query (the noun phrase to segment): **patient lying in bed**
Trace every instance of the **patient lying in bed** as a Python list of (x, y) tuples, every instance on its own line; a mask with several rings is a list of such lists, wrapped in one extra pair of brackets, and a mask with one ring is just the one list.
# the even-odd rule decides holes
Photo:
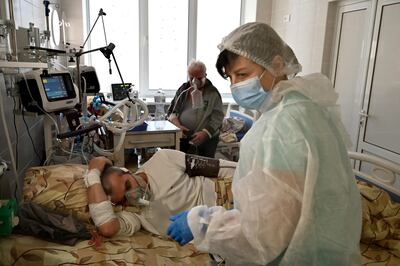
[[(153, 233), (163, 235), (167, 229), (169, 216), (198, 205), (215, 206), (217, 199), (215, 182), (206, 177), (232, 178), (237, 163), (221, 160), (193, 157), (178, 151), (165, 149), (159, 151), (137, 171), (132, 173), (125, 169), (113, 167), (104, 167), (110, 162), (103, 157), (94, 158), (89, 164), (89, 171), (84, 178), (87, 186), (89, 208), (92, 219), (101, 234), (108, 237), (116, 235), (131, 235), (138, 231), (141, 227)], [(131, 212), (128, 208), (120, 212), (113, 212), (112, 204), (133, 205), (142, 207), (140, 213)]]

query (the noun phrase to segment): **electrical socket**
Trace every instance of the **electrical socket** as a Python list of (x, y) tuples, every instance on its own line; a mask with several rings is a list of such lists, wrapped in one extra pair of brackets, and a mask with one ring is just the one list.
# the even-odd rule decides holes
[(285, 23), (289, 23), (291, 20), (291, 14), (287, 14), (283, 16), (283, 22)]

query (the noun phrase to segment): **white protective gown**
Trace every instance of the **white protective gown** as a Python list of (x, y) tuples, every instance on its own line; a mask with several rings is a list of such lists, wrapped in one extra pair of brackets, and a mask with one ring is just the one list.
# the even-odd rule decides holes
[(231, 211), (220, 207), (197, 206), (188, 213), (188, 224), (194, 236), (194, 244), (199, 250), (221, 255), (229, 264), (246, 265), (264, 265), (268, 264), (291, 265), (353, 265), (360, 264), (359, 242), (361, 231), (361, 201), (349, 160), (344, 140), (347, 136), (335, 109), (337, 95), (334, 91), (329, 80), (321, 74), (314, 74), (303, 77), (297, 77), (287, 81), (282, 81), (276, 86), (265, 104), (265, 111), (242, 140), (239, 164), (233, 180), (233, 193), (236, 207)]

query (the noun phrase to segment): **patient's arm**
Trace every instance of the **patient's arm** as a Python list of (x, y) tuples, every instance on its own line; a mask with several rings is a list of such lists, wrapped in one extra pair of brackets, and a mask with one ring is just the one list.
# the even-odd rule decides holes
[(103, 236), (110, 237), (114, 235), (119, 232), (120, 228), (120, 224), (116, 216), (113, 211), (111, 203), (105, 193), (100, 181), (100, 174), (104, 168), (106, 164), (113, 164), (110, 160), (104, 157), (96, 157), (90, 161), (89, 166), (89, 172), (85, 178), (85, 182), (87, 187), (87, 192), (89, 208), (91, 216), (97, 227), (99, 231)]
[[(120, 224), (116, 216), (114, 214), (114, 216), (110, 214), (108, 220), (105, 222), (97, 226), (98, 229), (101, 235), (108, 237), (111, 237), (118, 233), (120, 229)], [(98, 203), (107, 202), (108, 200), (107, 196), (104, 191), (103, 187), (99, 184), (95, 184), (95, 185), (90, 186), (87, 191), (88, 195), (88, 201), (89, 205)], [(91, 213), (92, 217), (94, 215)], [(112, 212), (112, 207), (111, 210)]]

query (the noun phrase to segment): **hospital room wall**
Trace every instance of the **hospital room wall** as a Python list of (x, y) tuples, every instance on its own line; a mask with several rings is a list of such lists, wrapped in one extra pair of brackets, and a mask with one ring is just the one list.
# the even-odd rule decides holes
[(270, 12), (267, 12), (267, 24), (268, 22), (268, 14), (270, 14), (270, 24), (294, 51), (299, 61), (303, 65), (303, 70), (301, 74), (306, 74), (323, 71), (323, 66), (327, 63), (324, 54), (324, 47), (326, 31), (326, 25), (329, 0), (273, 0), (271, 6)]
[[(13, 87), (14, 78), (13, 75), (5, 75), (5, 84), (0, 76), (0, 92), (2, 96), (6, 120), (7, 125), (13, 148), (13, 152), (15, 157), (15, 146), (18, 140), (18, 176), (21, 185), (26, 170), (30, 167), (39, 165), (40, 161), (35, 153), (21, 115), (16, 115), (16, 125), (18, 133), (18, 138), (16, 137), (13, 120), (13, 99), (6, 94), (6, 88)], [(39, 27), (41, 31), (45, 29), (45, 22), (43, 0), (14, 0), (14, 12), (16, 27), (29, 28), (29, 22), (33, 22), (35, 27)], [(32, 116), (25, 116), (29, 131), (33, 139), (40, 156), (43, 156), (44, 146), (43, 125), (43, 121), (42, 117)], [(9, 198), (13, 195), (16, 181), (13, 171), (7, 171), (5, 175), (0, 178), (0, 198)], [(10, 162), (10, 152), (7, 146), (2, 120), (0, 126), (0, 157)], [(59, 3), (59, 0), (55, 1), (54, 0), (50, 3)]]

